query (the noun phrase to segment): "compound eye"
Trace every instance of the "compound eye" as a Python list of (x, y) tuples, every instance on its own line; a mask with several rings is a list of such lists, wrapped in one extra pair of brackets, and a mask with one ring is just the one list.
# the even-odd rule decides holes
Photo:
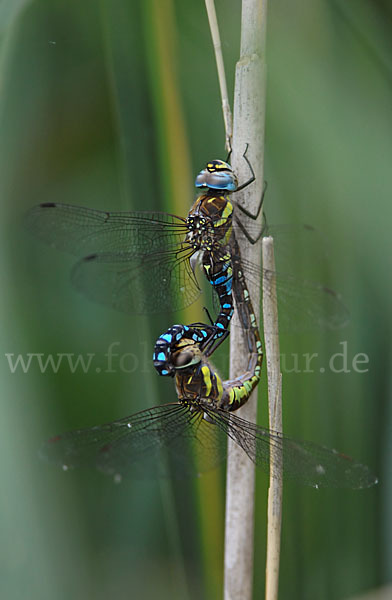
[(190, 351), (179, 352), (176, 356), (173, 357), (172, 363), (173, 361), (173, 366), (179, 368), (184, 367), (189, 364), (193, 362), (192, 361), (194, 357), (193, 353)]

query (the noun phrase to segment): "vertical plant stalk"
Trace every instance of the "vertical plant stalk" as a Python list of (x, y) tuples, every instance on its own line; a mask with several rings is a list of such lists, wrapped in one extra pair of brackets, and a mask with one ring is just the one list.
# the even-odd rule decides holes
[[(272, 237), (267, 237), (262, 240), (262, 254), (264, 271), (263, 282), (263, 314), (266, 362), (267, 366), (269, 411), (269, 427), (277, 432), (282, 432), (282, 376), (280, 368), (280, 360), (277, 300), (276, 292), (274, 250)], [(270, 480), (268, 496), (268, 507), (266, 567), (266, 600), (277, 600), (278, 594), (280, 550), (283, 488), (282, 473), (283, 456), (279, 448), (270, 446)]]
[[(145, 0), (140, 5), (142, 10), (146, 41), (145, 51), (148, 58), (149, 78), (151, 89), (151, 96), (154, 102), (155, 123), (157, 134), (161, 186), (165, 199), (165, 210), (170, 213), (179, 214), (186, 214), (189, 208), (189, 200), (193, 193), (193, 179), (177, 69), (178, 45), (178, 37), (174, 4), (173, 0)], [(222, 485), (215, 472), (193, 481), (195, 509), (197, 513), (199, 542), (203, 550), (202, 554), (205, 576), (206, 596), (215, 597), (221, 584), (219, 577), (219, 544), (223, 534), (223, 519), (220, 508), (223, 494)], [(167, 526), (173, 530), (169, 532), (169, 537), (172, 542), (172, 553), (177, 559), (173, 563), (177, 568), (176, 582), (181, 598), (189, 598), (189, 592), (178, 521), (173, 514), (175, 507), (174, 495), (171, 503), (167, 500), (171, 492), (168, 483), (163, 483), (161, 488), (164, 501)], [(188, 323), (198, 321), (203, 304), (199, 302), (183, 310), (181, 322)], [(177, 168), (181, 159), (181, 169)], [(190, 194), (185, 193), (189, 189)]]
[(231, 150), (232, 136), (232, 117), (229, 99), (228, 98), (227, 86), (224, 66), (220, 36), (215, 7), (214, 0), (205, 0), (206, 7), (209, 23), (213, 44), (215, 55), (222, 102), (222, 109), (225, 128), (226, 148), (228, 152)]
[[(145, 51), (147, 59), (147, 73), (151, 91), (158, 149), (158, 163), (161, 189), (164, 200), (164, 209), (175, 214), (182, 214), (188, 210), (186, 191), (192, 179), (191, 164), (176, 67), (177, 45), (177, 34), (173, 0), (145, 0), (140, 4), (146, 44)], [(170, 552), (173, 558), (170, 565), (178, 594), (186, 600), (191, 597), (186, 570), (173, 485), (170, 479), (160, 481), (160, 491)], [(195, 320), (187, 308), (184, 312), (185, 322), (191, 322)], [(178, 157), (181, 157), (181, 169), (177, 169)]]
[[(265, 119), (265, 47), (267, 0), (243, 0), (242, 5), (241, 32), (241, 56), (236, 66), (233, 131), (232, 164), (241, 184), (250, 178), (249, 168), (243, 156), (248, 146), (247, 156), (254, 170), (256, 178), (255, 182), (236, 195), (236, 201), (255, 214), (262, 192), (263, 186), (264, 123)], [(228, 445), (228, 453), (226, 501), (224, 597), (227, 600), (252, 600), (253, 577), (254, 500), (255, 480), (254, 466), (242, 449), (230, 439)], [(246, 368), (248, 357), (239, 321), (235, 312), (231, 329), (230, 344), (230, 377), (236, 377)], [(260, 243), (251, 246), (243, 236), (239, 235), (238, 240), (242, 256), (259, 265), (261, 270)], [(257, 393), (252, 395), (248, 403), (237, 412), (240, 416), (252, 422), (256, 422), (257, 412)], [(260, 284), (247, 281), (257, 317), (259, 319)], [(245, 218), (240, 215), (246, 227)]]

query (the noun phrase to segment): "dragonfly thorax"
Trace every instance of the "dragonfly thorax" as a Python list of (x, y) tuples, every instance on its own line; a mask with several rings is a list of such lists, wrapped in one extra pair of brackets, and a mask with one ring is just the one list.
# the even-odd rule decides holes
[[(207, 407), (212, 406), (217, 407), (220, 403), (224, 392), (222, 379), (216, 371), (212, 369), (208, 362), (204, 357), (202, 353), (196, 355), (197, 344), (192, 345), (182, 345), (183, 359), (189, 361), (181, 368), (175, 367), (176, 371), (176, 387), (179, 398), (186, 401), (193, 403), (197, 401)], [(190, 357), (193, 353), (193, 358)]]
[(206, 194), (197, 198), (188, 215), (186, 222), (188, 230), (187, 239), (194, 249), (203, 249), (209, 251), (215, 249), (218, 244), (226, 243), (230, 235), (232, 224), (233, 206), (228, 197), (223, 195), (219, 196)]
[(187, 224), (188, 232), (185, 240), (196, 250), (212, 250), (214, 243), (214, 226), (212, 220), (198, 215), (192, 215), (187, 217)]

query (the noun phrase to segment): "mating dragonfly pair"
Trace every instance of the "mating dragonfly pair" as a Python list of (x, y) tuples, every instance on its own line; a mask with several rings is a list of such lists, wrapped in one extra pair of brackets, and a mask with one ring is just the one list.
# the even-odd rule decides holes
[[(147, 472), (186, 474), (216, 466), (226, 454), (227, 436), (235, 440), (258, 467), (268, 470), (271, 454), (280, 464), (282, 473), (312, 486), (367, 487), (377, 482), (367, 468), (340, 453), (307, 442), (293, 440), (243, 420), (233, 412), (246, 402), (259, 381), (263, 356), (261, 340), (245, 277), (252, 274), (252, 265), (241, 259), (234, 229), (239, 228), (253, 244), (261, 235), (252, 237), (239, 218), (238, 211), (255, 220), (261, 208), (263, 197), (255, 215), (229, 200), (229, 193), (239, 191), (254, 181), (252, 166), (244, 155), (251, 172), (251, 178), (240, 186), (229, 164), (219, 160), (209, 162), (196, 178), (196, 187), (207, 189), (196, 200), (186, 218), (162, 213), (132, 212), (104, 212), (69, 205), (45, 203), (31, 209), (26, 218), (27, 227), (42, 240), (55, 247), (82, 256), (72, 270), (72, 283), (89, 298), (127, 313), (139, 314), (182, 308), (192, 303), (201, 292), (195, 274), (196, 265), (200, 263), (207, 279), (218, 297), (219, 313), (213, 324), (174, 325), (157, 339), (153, 357), (154, 365), (161, 376), (175, 376), (177, 401), (148, 409), (112, 423), (55, 436), (42, 448), (42, 456), (66, 469), (78, 466), (92, 466), (117, 477), (130, 474), (143, 475)], [(237, 378), (223, 381), (207, 359), (227, 335), (234, 308), (233, 296), (247, 343), (249, 355), (247, 371)], [(330, 290), (307, 285), (313, 297), (325, 291), (331, 296)], [(322, 309), (317, 308), (314, 312), (319, 323)]]

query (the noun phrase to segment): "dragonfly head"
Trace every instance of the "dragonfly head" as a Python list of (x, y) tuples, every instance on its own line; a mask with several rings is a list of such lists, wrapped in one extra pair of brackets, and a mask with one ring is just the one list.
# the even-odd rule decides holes
[(197, 176), (195, 182), (195, 186), (201, 188), (205, 187), (210, 189), (226, 191), (227, 192), (235, 192), (239, 184), (237, 178), (229, 164), (221, 160), (213, 160), (208, 162), (206, 166)]
[(201, 328), (194, 328), (183, 325), (174, 325), (157, 339), (154, 350), (153, 357), (153, 363), (155, 368), (161, 376), (175, 376), (177, 370), (183, 370), (199, 363), (202, 358), (202, 353), (200, 349), (200, 343), (207, 340), (209, 332), (208, 326)]

